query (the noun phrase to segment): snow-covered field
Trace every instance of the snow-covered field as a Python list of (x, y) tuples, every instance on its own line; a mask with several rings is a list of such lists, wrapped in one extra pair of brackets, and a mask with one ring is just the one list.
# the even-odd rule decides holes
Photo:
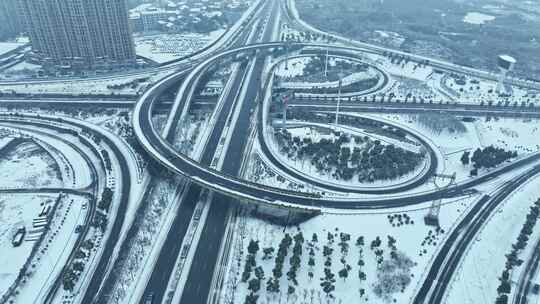
[(365, 58), (370, 60), (380, 68), (386, 72), (393, 76), (395, 82), (387, 93), (394, 93), (396, 99), (404, 100), (410, 93), (410, 98), (415, 97), (417, 99), (422, 98), (426, 100), (443, 101), (456, 101), (460, 103), (477, 104), (487, 104), (491, 101), (496, 105), (499, 101), (503, 104), (508, 101), (512, 105), (515, 101), (519, 106), (523, 102), (527, 104), (532, 103), (536, 105), (540, 104), (540, 92), (535, 90), (529, 90), (514, 86), (511, 89), (512, 98), (500, 97), (496, 90), (497, 82), (489, 80), (472, 77), (466, 77), (463, 75), (455, 75), (465, 79), (465, 84), (458, 84), (455, 78), (446, 73), (441, 74), (436, 72), (434, 68), (428, 65), (421, 65), (417, 63), (403, 60), (393, 59), (375, 54), (366, 54)]
[(133, 76), (128, 76), (120, 78), (114, 78), (99, 80), (74, 79), (69, 81), (61, 81), (38, 83), (29, 84), (20, 82), (0, 85), (0, 92), (10, 93), (39, 94), (62, 94), (85, 95), (107, 95), (114, 96), (114, 94), (136, 95), (144, 90), (149, 84), (155, 82), (172, 71), (162, 71), (153, 74), (151, 77)]
[(40, 147), (34, 143), (29, 141), (17, 145), (14, 150), (9, 151), (0, 157), (0, 179), (2, 182), (1, 188), (26, 188), (49, 187), (62, 187), (62, 182), (59, 169), (53, 158)]
[(520, 107), (522, 102), (528, 103), (532, 103), (536, 105), (540, 104), (540, 92), (516, 87), (512, 87), (512, 98), (499, 98), (499, 94), (497, 91), (497, 82), (474, 78), (464, 78), (465, 82), (458, 82), (454, 77), (443, 77), (441, 80), (441, 85), (445, 90), (453, 92), (459, 102), (464, 103), (488, 104), (491, 101), (495, 101), (494, 104), (497, 104), (500, 100), (503, 105), (507, 102), (512, 105), (517, 102)]
[[(256, 293), (259, 297), (259, 303), (408, 303), (413, 295), (422, 275), (426, 271), (430, 260), (458, 218), (471, 204), (476, 198), (466, 198), (449, 202), (442, 208), (441, 231), (424, 225), (423, 218), (428, 210), (404, 210), (391, 213), (346, 215), (326, 214), (307, 221), (297, 227), (286, 228), (268, 223), (248, 215), (240, 217), (235, 225), (236, 235), (234, 242), (224, 290), (221, 296), (222, 303), (243, 303), (248, 292), (248, 283), (241, 281), (250, 239), (258, 241), (260, 249), (256, 256), (256, 267), (262, 266), (264, 273), (260, 291)], [(266, 291), (267, 280), (273, 276), (272, 271), (275, 266), (275, 259), (279, 244), (285, 233), (295, 236), (298, 232), (302, 232), (304, 239), (297, 277), (298, 285), (294, 285), (287, 277), (286, 273), (290, 270), (290, 262), (293, 246), (291, 245), (285, 258), (279, 294)], [(393, 260), (390, 256), (391, 249), (388, 245), (388, 235), (396, 239), (396, 253), (401, 253), (410, 259), (411, 264), (410, 271), (383, 272), (384, 267), (378, 267), (377, 248), (371, 249), (371, 242), (380, 237), (383, 260), (391, 264)], [(328, 246), (333, 249), (330, 269), (335, 275), (335, 290), (332, 294), (334, 298), (326, 297), (320, 285), (324, 272), (326, 258), (323, 253), (323, 246)], [(397, 280), (403, 272), (407, 276), (399, 278), (409, 282), (403, 289), (394, 282), (394, 290), (389, 289), (381, 296), (376, 295), (377, 285), (382, 281), (383, 273)], [(346, 241), (349, 253), (343, 254), (339, 245), (341, 233), (350, 234), (350, 241)], [(343, 262), (351, 267), (346, 279), (337, 275), (344, 266)], [(263, 248), (275, 248), (271, 258), (263, 259)], [(311, 247), (314, 252), (314, 267), (308, 264)], [(327, 238), (329, 233), (333, 235), (335, 241), (330, 245)], [(355, 243), (359, 237), (363, 237), (364, 245), (359, 246)], [(359, 271), (366, 274), (365, 280), (359, 279)], [(295, 290), (289, 295), (288, 286), (293, 286)], [(312, 242), (313, 234), (317, 234), (317, 242)], [(360, 266), (358, 260), (362, 260), (364, 265)], [(256, 276), (252, 273), (248, 281)], [(314, 278), (308, 277), (311, 271)], [(362, 289), (365, 293), (362, 297)]]
[(424, 81), (434, 72), (432, 67), (424, 65), (419, 64), (415, 62), (395, 59), (393, 60), (390, 58), (382, 55), (376, 54), (367, 53), (362, 55), (365, 60), (373, 64), (375, 64), (386, 72), (394, 76), (403, 77), (418, 80)]
[(287, 64), (281, 64), (277, 67), (275, 71), (275, 75), (285, 78), (291, 78), (304, 75), (304, 69), (311, 60), (311, 58), (307, 57), (300, 57), (298, 58), (293, 58), (289, 60)]
[(226, 30), (223, 29), (211, 32), (206, 35), (193, 33), (183, 34), (160, 34), (148, 36), (135, 36), (136, 53), (139, 55), (157, 62), (162, 63), (177, 59), (186, 56), (203, 48), (218, 39)]
[[(279, 87), (290, 88), (321, 88), (338, 87), (339, 83), (339, 79), (334, 79), (330, 81), (326, 78), (323, 72), (318, 73), (314, 75), (308, 74), (306, 75), (305, 69), (307, 64), (312, 61), (312, 57), (308, 56), (304, 57), (295, 57), (280, 64), (276, 69), (275, 74), (280, 77), (285, 78), (278, 85)], [(351, 64), (348, 73), (343, 73), (342, 81), (342, 85), (345, 86), (368, 79), (383, 79), (381, 72), (368, 65), (366, 70), (362, 70), (354, 69), (352, 65), (361, 63), (357, 61), (338, 58), (329, 56), (327, 68), (330, 71), (338, 69), (336, 64)], [(319, 79), (319, 81), (303, 81), (307, 77), (314, 77)]]
[(518, 156), (523, 156), (540, 150), (540, 144), (538, 143), (537, 136), (539, 129), (537, 120), (518, 118), (504, 118), (494, 119), (478, 118), (473, 122), (462, 122), (467, 131), (461, 133), (445, 131), (437, 132), (429, 129), (420, 124), (416, 115), (411, 116), (407, 115), (393, 114), (372, 114), (372, 115), (385, 118), (405, 125), (430, 137), (435, 144), (443, 152), (445, 159), (443, 166), (443, 173), (450, 174), (456, 172), (457, 181), (467, 179), (471, 170), (471, 166), (465, 166), (459, 161), (464, 151), (469, 151), (473, 152), (478, 148), (484, 148), (491, 145), (508, 150), (514, 150), (518, 152)]

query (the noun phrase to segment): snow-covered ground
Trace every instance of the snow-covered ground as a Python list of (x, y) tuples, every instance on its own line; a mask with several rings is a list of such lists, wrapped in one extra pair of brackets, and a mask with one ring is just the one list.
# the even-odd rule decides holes
[(0, 74), (0, 79), (13, 80), (17, 79), (21, 79), (29, 77), (29, 75), (35, 75), (43, 68), (39, 65), (34, 64), (24, 61), (16, 64), (4, 70)]
[(518, 118), (504, 118), (494, 119), (478, 118), (473, 122), (462, 122), (467, 131), (462, 133), (454, 132), (452, 133), (447, 130), (441, 132), (433, 131), (419, 123), (417, 115), (385, 114), (371, 114), (377, 117), (382, 117), (405, 125), (430, 137), (433, 141), (443, 153), (445, 158), (443, 166), (443, 173), (450, 174), (456, 172), (457, 181), (461, 181), (469, 178), (469, 174), (472, 167), (462, 165), (460, 159), (464, 151), (469, 151), (473, 152), (478, 148), (484, 148), (491, 145), (508, 150), (514, 150), (518, 152), (518, 156), (523, 156), (540, 150), (540, 144), (538, 143), (537, 136), (539, 129), (537, 120)]
[(1, 188), (15, 188), (62, 187), (62, 182), (58, 166), (50, 155), (40, 147), (31, 141), (27, 141), (18, 145), (12, 150), (0, 157), (0, 179), (2, 182)]
[[(274, 149), (275, 154), (280, 161), (301, 174), (308, 176), (313, 179), (323, 182), (327, 182), (331, 184), (338, 184), (345, 187), (348, 186), (352, 188), (365, 187), (383, 187), (401, 184), (418, 176), (422, 170), (426, 167), (427, 163), (424, 161), (412, 171), (394, 180), (378, 180), (372, 183), (364, 182), (362, 183), (358, 182), (358, 177), (356, 173), (351, 180), (336, 179), (331, 172), (318, 171), (312, 163), (307, 159), (301, 160), (294, 157), (290, 157), (285, 153), (281, 151), (275, 140), (269, 146)], [(342, 145), (342, 147), (348, 147), (352, 152), (356, 147), (362, 151), (368, 151), (375, 140), (380, 141), (382, 146), (393, 145), (418, 154), (420, 147), (381, 135), (365, 132), (364, 130), (356, 128), (343, 128), (342, 131), (350, 136), (368, 137), (370, 141), (364, 141), (358, 144), (353, 140), (348, 143)], [(299, 127), (295, 128), (287, 128), (291, 134), (292, 138), (299, 137), (302, 142), (305, 139), (310, 139), (315, 143), (324, 140), (336, 140), (340, 137), (328, 132), (320, 132), (323, 130), (316, 127)]]
[(0, 42), (0, 55), (2, 55), (9, 52), (14, 50), (24, 45), (24, 43), (14, 42)]
[(291, 78), (304, 75), (304, 69), (311, 60), (311, 58), (307, 57), (299, 57), (297, 58), (293, 58), (289, 60), (287, 64), (281, 64), (277, 67), (275, 71), (275, 75), (285, 78)]
[(157, 72), (149, 77), (135, 76), (127, 76), (120, 78), (114, 78), (98, 80), (86, 80), (83, 78), (66, 81), (59, 81), (28, 84), (23, 82), (4, 84), (0, 85), (0, 92), (11, 93), (38, 94), (62, 94), (85, 95), (103, 95), (114, 96), (114, 94), (135, 95), (141, 92), (150, 84), (172, 72), (165, 69), (165, 71)]
[[(339, 81), (337, 78), (330, 81), (324, 77), (323, 71), (315, 75), (306, 74), (305, 68), (308, 63), (312, 61), (312, 57), (308, 55), (305, 56), (296, 56), (282, 63), (276, 68), (275, 73), (278, 76), (283, 78), (282, 82), (278, 83), (278, 86), (288, 88), (309, 88), (314, 87), (318, 88), (333, 87), (338, 87)], [(350, 64), (349, 70), (347, 73), (343, 72), (342, 85), (345, 86), (368, 79), (372, 79), (376, 78), (383, 79), (381, 72), (371, 66), (367, 66), (367, 69), (363, 70), (354, 69), (354, 64), (360, 64), (363, 62), (329, 56), (327, 68), (331, 72), (335, 72), (337, 68), (337, 64)], [(311, 77), (315, 76), (320, 81), (303, 81), (302, 76)]]
[[(31, 129), (22, 129), (17, 126), (11, 126), (5, 122), (0, 131), (11, 137), (4, 137), (4, 139), (12, 140), (22, 136), (28, 139), (32, 139), (36, 143), (38, 143), (43, 150), (46, 156), (51, 156), (53, 160), (56, 164), (63, 183), (56, 185), (68, 188), (80, 189), (88, 187), (92, 182), (92, 173), (85, 159), (78, 149), (85, 151), (84, 147), (79, 147), (76, 145), (70, 145), (71, 142), (64, 141), (59, 138), (38, 132), (35, 132)], [(0, 148), (2, 142), (0, 140)]]
[(528, 103), (532, 103), (536, 105), (540, 105), (540, 91), (530, 90), (512, 86), (512, 98), (500, 98), (497, 90), (497, 82), (474, 78), (464, 77), (465, 83), (456, 80), (456, 78), (446, 76), (441, 79), (441, 85), (444, 89), (453, 93), (459, 102), (464, 103), (488, 104), (491, 100), (494, 104), (498, 104), (499, 100), (503, 104), (508, 103), (512, 106), (515, 102), (519, 107), (523, 101), (528, 105)]
[(465, 79), (465, 84), (458, 84), (455, 77), (447, 73), (439, 73), (434, 68), (429, 65), (422, 65), (415, 62), (395, 59), (393, 63), (391, 58), (376, 54), (365, 54), (365, 58), (370, 60), (380, 68), (392, 76), (395, 82), (387, 93), (394, 93), (396, 99), (404, 100), (408, 94), (417, 99), (422, 98), (426, 100), (443, 101), (455, 101), (460, 103), (473, 104), (487, 104), (491, 101), (495, 104), (508, 102), (511, 104), (532, 103), (536, 105), (540, 104), (540, 92), (536, 90), (529, 90), (512, 85), (512, 98), (500, 97), (496, 90), (497, 86), (497, 82), (495, 81), (461, 75), (453, 75)]
[(162, 34), (139, 36), (135, 37), (136, 52), (139, 55), (157, 62), (162, 63), (177, 59), (186, 56), (203, 48), (215, 41), (224, 34), (225, 30), (221, 29), (205, 34), (190, 33), (180, 34)]
[(482, 25), (488, 22), (495, 20), (496, 18), (495, 16), (489, 15), (483, 13), (475, 12), (469, 12), (463, 17), (463, 22), (476, 25)]
[(376, 63), (378, 67), (379, 67), (391, 75), (424, 81), (434, 72), (432, 67), (419, 64), (415, 62), (402, 60), (400, 61), (396, 59), (392, 63), (392, 59), (378, 54), (367, 53), (363, 55), (366, 60)]
[[(309, 82), (311, 83), (303, 82), (298, 82), (293, 81), (289, 82), (284, 82), (280, 84), (280, 87), (293, 89), (294, 88), (308, 89), (311, 88), (335, 88), (339, 86), (339, 81), (317, 82)], [(381, 75), (377, 75), (376, 71), (372, 70), (366, 72), (360, 72), (351, 74), (343, 77), (342, 81), (342, 85), (344, 86), (348, 85), (365, 80), (382, 77)]]
[(266, 159), (258, 153), (259, 145), (258, 143), (254, 143), (250, 160), (247, 166), (246, 174), (249, 180), (250, 180), (263, 185), (296, 191), (305, 192), (309, 191), (310, 187), (297, 183), (291, 178), (285, 177), (276, 169), (271, 167)]
[[(408, 303), (414, 292), (433, 255), (442, 244), (452, 226), (476, 198), (466, 198), (457, 200), (444, 202), (441, 213), (441, 231), (424, 225), (423, 218), (428, 210), (399, 210), (389, 213), (349, 215), (340, 215), (326, 214), (307, 221), (297, 227), (286, 228), (268, 223), (248, 215), (239, 217), (234, 227), (236, 234), (232, 248), (232, 255), (225, 281), (226, 285), (221, 295), (222, 303), (242, 303), (248, 293), (248, 284), (240, 281), (246, 260), (248, 243), (251, 239), (259, 241), (260, 250), (256, 256), (256, 266), (262, 266), (264, 273), (260, 291), (256, 294), (260, 296), (259, 303), (388, 303), (393, 301), (397, 303)], [(376, 286), (383, 271), (377, 264), (377, 256), (370, 246), (372, 241), (380, 236), (383, 261), (391, 261), (387, 235), (396, 239), (397, 252), (403, 253), (413, 263), (408, 276), (410, 282), (401, 292), (399, 287), (385, 299), (375, 294)], [(289, 233), (291, 237), (295, 236), (300, 230), (305, 240), (303, 244), (300, 265), (297, 276), (298, 286), (288, 281), (286, 273), (290, 270), (291, 246), (284, 261), (283, 276), (280, 280), (280, 293), (271, 293), (266, 290), (267, 280), (271, 277), (279, 244), (285, 233)], [(331, 259), (330, 269), (336, 275), (334, 298), (326, 297), (320, 285), (326, 259), (323, 255), (323, 248), (326, 245), (334, 249)], [(340, 233), (350, 234), (349, 249), (343, 260), (351, 267), (346, 279), (339, 277), (338, 273), (344, 266), (340, 260), (343, 255), (340, 249)], [(318, 241), (313, 243), (315, 266), (311, 267), (308, 264), (312, 234), (317, 234)], [(263, 260), (263, 248), (274, 247), (272, 258)], [(328, 233), (333, 234), (335, 241), (330, 246), (327, 237)], [(357, 237), (363, 237), (365, 245), (356, 246)], [(296, 289), (291, 295), (287, 295), (288, 286), (292, 286)], [(359, 271), (365, 272), (366, 280), (359, 280)], [(360, 289), (364, 289), (366, 295), (360, 296)], [(360, 258), (364, 263), (363, 267), (358, 265)], [(309, 272), (313, 272), (313, 279), (309, 279)], [(362, 259), (359, 255), (362, 248)], [(250, 279), (255, 278), (252, 272)]]
[(325, 40), (322, 35), (311, 33), (313, 32), (302, 31), (298, 31), (297, 29), (290, 27), (290, 25), (286, 23), (281, 26), (280, 37), (281, 41), (305, 42), (318, 43), (323, 43), (328, 42), (326, 38)]
[(174, 148), (181, 153), (185, 154), (191, 157), (196, 157), (195, 153), (195, 149), (198, 144), (197, 140), (200, 139), (201, 132), (205, 130), (208, 126), (211, 117), (210, 113), (205, 113), (200, 115), (195, 115), (189, 114), (187, 120), (178, 124), (176, 135), (177, 137), (174, 141)]

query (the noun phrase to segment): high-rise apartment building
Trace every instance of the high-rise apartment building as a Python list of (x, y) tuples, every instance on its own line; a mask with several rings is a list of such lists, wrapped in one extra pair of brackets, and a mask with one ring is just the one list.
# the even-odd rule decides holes
[(9, 38), (13, 37), (20, 33), (22, 29), (19, 22), (19, 18), (17, 8), (17, 0), (0, 0), (0, 39)]
[(133, 39), (128, 23), (128, 12), (125, 0), (18, 0), (21, 16), (31, 41), (34, 55), (46, 66), (60, 66), (78, 69), (99, 68), (122, 65), (129, 65), (134, 63), (136, 58)]

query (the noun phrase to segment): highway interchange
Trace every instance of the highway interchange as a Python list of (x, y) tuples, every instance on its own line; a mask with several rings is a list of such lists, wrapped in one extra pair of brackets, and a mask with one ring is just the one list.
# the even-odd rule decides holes
[[(476, 187), (516, 170), (528, 169), (492, 193), (483, 194), (466, 216), (459, 223), (438, 251), (412, 303), (441, 303), (447, 288), (467, 249), (489, 217), (517, 187), (540, 173), (540, 154), (536, 153), (444, 190), (414, 191), (416, 187), (426, 183), (436, 174), (439, 166), (435, 150), (420, 137), (416, 137), (427, 149), (430, 156), (429, 169), (416, 182), (394, 189), (352, 190), (345, 187), (331, 186), (309, 179), (293, 171), (274, 157), (265, 138), (265, 129), (271, 124), (266, 117), (268, 109), (268, 93), (273, 73), (269, 67), (272, 51), (290, 48), (316, 50), (324, 55), (329, 48), (333, 53), (351, 57), (364, 52), (380, 54), (391, 50), (369, 45), (351, 46), (276, 42), (280, 26), (283, 22), (296, 23), (287, 3), (277, 0), (269, 0), (262, 3), (237, 27), (220, 47), (204, 49), (186, 64), (184, 60), (150, 70), (137, 72), (139, 76), (166, 70), (175, 71), (148, 88), (137, 100), (73, 100), (73, 97), (43, 99), (35, 101), (2, 98), (0, 104), (24, 107), (30, 105), (44, 107), (54, 104), (70, 104), (74, 106), (88, 104), (110, 107), (133, 108), (133, 127), (140, 144), (154, 161), (174, 174), (186, 177), (180, 188), (182, 201), (138, 302), (160, 303), (173, 300), (167, 293), (167, 286), (173, 274), (173, 266), (182, 250), (182, 240), (186, 235), (202, 193), (206, 193), (209, 207), (198, 242), (192, 250), (194, 258), (185, 273), (185, 282), (178, 303), (206, 303), (211, 300), (214, 289), (221, 283), (216, 280), (226, 236), (227, 224), (234, 213), (234, 204), (245, 203), (315, 215), (331, 211), (344, 211), (378, 210), (417, 205), (441, 198), (453, 198), (477, 194)], [(194, 93), (203, 74), (220, 61), (230, 59), (236, 56), (246, 56), (229, 79), (229, 89), (222, 98), (216, 121), (198, 161), (176, 150), (172, 143), (177, 126), (194, 104)], [(131, 183), (128, 162), (116, 143), (107, 136), (102, 136), (120, 164), (122, 185), (121, 201), (103, 250), (102, 257), (92, 274), (81, 303), (106, 303), (108, 298), (108, 282), (113, 280), (114, 257), (122, 248), (120, 233), (124, 224)], [(262, 151), (275, 166), (288, 175), (326, 190), (346, 193), (371, 194), (377, 196), (332, 199), (316, 193), (307, 194), (254, 184), (241, 178), (246, 149), (254, 129)], [(353, 112), (416, 113), (426, 111), (445, 112), (454, 114), (540, 117), (538, 109), (499, 105), (485, 106), (464, 104), (376, 103), (347, 100), (341, 104), (342, 109)], [(51, 125), (59, 123), (50, 117), (22, 116), (17, 118), (5, 115), (0, 118), (0, 123), (54, 129)], [(537, 270), (540, 257), (536, 253), (527, 263), (528, 272), (520, 283), (517, 303), (526, 303), (532, 279)], [(295, 98), (289, 106), (324, 112), (335, 107), (336, 100)], [(444, 71), (464, 73), (490, 79), (495, 77), (488, 73), (437, 61), (430, 61), (433, 66)], [(171, 107), (165, 131), (156, 129), (152, 119), (158, 107)], [(178, 92), (175, 99), (164, 102), (160, 98), (163, 93), (170, 90)], [(46, 301), (51, 303), (61, 282), (59, 276)], [(225, 137), (230, 139), (224, 153), (217, 154), (218, 148)], [(74, 121), (59, 122), (78, 128), (86, 127)], [(415, 60), (425, 60), (425, 58), (408, 54)], [(220, 165), (213, 164), (215, 159), (220, 159)], [(97, 197), (97, 185), (92, 194)], [(530, 84), (534, 89), (538, 84)]]

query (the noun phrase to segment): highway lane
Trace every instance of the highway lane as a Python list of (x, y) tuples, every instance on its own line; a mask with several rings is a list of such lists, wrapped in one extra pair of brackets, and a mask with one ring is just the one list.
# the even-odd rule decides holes
[[(540, 113), (540, 107), (535, 107), (516, 105), (510, 103), (507, 105), (502, 104), (500, 105), (496, 104), (490, 105), (471, 104), (463, 102), (442, 103), (436, 102), (405, 102), (387, 101), (382, 102), (378, 100), (379, 101), (374, 102), (368, 98), (368, 101), (342, 98), (340, 103), (340, 107), (351, 108), (370, 108), (387, 107), (394, 110), (405, 109), (411, 109), (422, 110), (427, 108), (436, 109), (443, 111), (448, 110), (456, 110), (476, 112), (487, 112), (498, 113), (502, 115), (506, 112), (518, 113)], [(289, 102), (290, 106), (306, 106), (336, 107), (337, 102), (336, 98), (329, 99), (306, 98), (292, 98)]]
[[(171, 265), (175, 265), (176, 260), (180, 252), (182, 244), (182, 240), (186, 234), (198, 200), (201, 192), (201, 188), (198, 184), (191, 183), (186, 196), (182, 202), (177, 215), (174, 220), (153, 270), (150, 278), (146, 286), (143, 299), (152, 294), (155, 302), (160, 303), (163, 299), (169, 279), (174, 269)], [(234, 93), (239, 91), (244, 77), (245, 71), (245, 64), (244, 63), (239, 70), (244, 70), (244, 72), (237, 75), (231, 90), (233, 97), (227, 97), (229, 100), (224, 104), (214, 127), (210, 135), (199, 163), (209, 166), (212, 162), (224, 128), (227, 122), (227, 118), (233, 109), (233, 104), (230, 100), (234, 98)]]
[[(168, 282), (174, 269), (171, 265), (174, 265), (180, 252), (182, 245), (182, 241), (186, 234), (198, 200), (201, 192), (201, 187), (195, 183), (190, 183), (186, 196), (183, 200), (164, 243), (145, 289), (141, 303), (146, 299), (151, 297), (155, 303), (163, 302)], [(219, 113), (214, 127), (205, 146), (203, 154), (199, 162), (209, 167), (212, 162), (224, 128), (227, 123), (227, 118), (234, 109), (234, 100), (242, 85), (242, 81), (247, 73), (247, 61), (240, 65), (239, 69), (240, 73), (234, 75), (233, 83), (224, 103)], [(172, 125), (171, 131), (180, 117), (179, 113), (173, 112)], [(187, 99), (181, 99), (179, 109), (191, 102)], [(216, 217), (216, 211), (210, 211), (208, 217)], [(172, 140), (174, 132), (169, 132), (168, 140)], [(238, 43), (243, 43), (247, 37), (245, 34)], [(194, 87), (197, 85), (197, 81), (189, 84)]]
[(26, 107), (47, 106), (71, 106), (90, 107), (94, 106), (111, 107), (120, 107), (124, 108), (129, 107), (133, 107), (136, 102), (136, 96), (128, 99), (109, 98), (87, 98), (67, 95), (59, 97), (32, 97), (32, 99), (27, 97), (23, 98), (8, 98), (4, 97), (0, 98), (0, 106), (22, 106)]
[(196, 246), (196, 252), (190, 266), (187, 280), (186, 280), (180, 302), (188, 304), (206, 303), (209, 296), (215, 266), (220, 253), (220, 248), (223, 234), (226, 228), (227, 223), (226, 219), (232, 202), (232, 199), (222, 194), (215, 193), (201, 233), (200, 239)]
[[(215, 267), (221, 253), (220, 248), (225, 233), (230, 206), (235, 203), (233, 199), (222, 194), (215, 192), (210, 207), (189, 271), (180, 302), (187, 304), (206, 303), (210, 293)], [(256, 57), (253, 63), (253, 70), (250, 78), (241, 83), (242, 87), (238, 87), (238, 93), (245, 85), (246, 93), (242, 101), (237, 94), (233, 99), (226, 102), (232, 104), (236, 102), (236, 107), (240, 107), (235, 125), (232, 126), (228, 148), (225, 152), (221, 171), (232, 176), (238, 176), (244, 157), (244, 152), (251, 124), (251, 116), (256, 106), (256, 100), (259, 93), (260, 81), (265, 65), (265, 57)], [(279, 22), (277, 16), (279, 9), (278, 1), (272, 1), (272, 7), (270, 16), (262, 37), (263, 41), (269, 41), (272, 36), (275, 22)]]
[(506, 183), (492, 195), (484, 195), (460, 222), (452, 232), (438, 252), (421, 287), (413, 300), (413, 304), (430, 303), (441, 303), (455, 271), (459, 265), (466, 250), (476, 236), (481, 227), (502, 202), (523, 183), (529, 179), (540, 173), (540, 165), (536, 165), (531, 169), (512, 180)]
[[(101, 138), (111, 149), (119, 162), (120, 171), (119, 174), (122, 181), (122, 187), (120, 191), (120, 202), (118, 207), (118, 211), (114, 219), (109, 219), (110, 232), (108, 237), (104, 243), (104, 248), (101, 257), (97, 266), (95, 269), (84, 295), (82, 303), (91, 303), (91, 301), (97, 294), (106, 271), (108, 265), (111, 261), (109, 258), (117, 244), (126, 214), (127, 206), (129, 202), (129, 194), (131, 190), (131, 181), (128, 163), (125, 156), (116, 145), (115, 143), (106, 136), (101, 136)], [(83, 128), (82, 124), (80, 127)]]
[(533, 280), (538, 273), (540, 262), (540, 240), (538, 240), (534, 246), (532, 254), (526, 262), (525, 267), (523, 271), (523, 275), (521, 276), (516, 284), (516, 291), (513, 303), (516, 304), (527, 304), (529, 301), (528, 297), (534, 284)]
[[(463, 107), (457, 106), (440, 107), (431, 105), (426, 105), (425, 108), (415, 107), (397, 106), (394, 104), (387, 103), (385, 104), (368, 104), (346, 105), (340, 105), (340, 111), (343, 112), (369, 113), (410, 114), (442, 114), (466, 117), (474, 117), (478, 116), (485, 117), (506, 117), (513, 118), (517, 117), (528, 118), (540, 118), (540, 111), (515, 110), (510, 108), (497, 110), (486, 107), (484, 108), (478, 108), (474, 110)], [(293, 103), (289, 105), (289, 108), (302, 108), (307, 111), (335, 111), (336, 105), (320, 103), (306, 104)]]
[[(89, 303), (98, 290), (107, 265), (110, 261), (109, 259), (116, 244), (125, 218), (125, 213), (129, 199), (129, 193), (131, 189), (131, 181), (127, 161), (125, 157), (118, 147), (106, 136), (101, 136), (101, 138), (111, 149), (119, 162), (120, 170), (119, 174), (122, 181), (122, 188), (120, 191), (120, 202), (117, 215), (113, 219), (109, 219), (109, 227), (112, 221), (112, 227), (110, 231), (109, 236), (105, 241), (102, 256), (107, 258), (101, 258), (93, 274), (83, 299), (83, 303)], [(79, 128), (86, 129), (84, 125), (75, 125)], [(57, 283), (56, 289), (61, 285)], [(61, 282), (60, 277), (57, 282)], [(52, 297), (49, 297), (52, 301)]]
[[(175, 246), (178, 241), (184, 235), (186, 230), (201, 189), (196, 185), (192, 185), (187, 191), (187, 203), (183, 203), (179, 209), (178, 214), (173, 222), (171, 231), (167, 236), (166, 243), (169, 244), (166, 248), (172, 250), (162, 250), (156, 264), (157, 270), (153, 270), (149, 283), (149, 288), (145, 291), (145, 295), (154, 294), (154, 290), (158, 290), (165, 287), (170, 273), (170, 266), (172, 257), (176, 258), (179, 248), (179, 244)], [(187, 71), (179, 71), (174, 77), (168, 80), (168, 85), (173, 85), (183, 78)], [(99, 289), (99, 294), (93, 298), (102, 302), (107, 300), (107, 289)], [(233, 36), (234, 43), (239, 43), (236, 41), (243, 41), (246, 32)], [(211, 156), (203, 156), (203, 160), (210, 164)], [(158, 95), (162, 94), (167, 89), (163, 87), (163, 90), (158, 90)], [(151, 115), (154, 109), (151, 106), (148, 110), (148, 114)], [(250, 23), (257, 18), (252, 18), (249, 22)], [(90, 299), (85, 298), (84, 301), (90, 301)], [(259, 8), (255, 11), (258, 15)], [(157, 296), (162, 298), (163, 294)], [(148, 189), (145, 194), (147, 196)], [(123, 243), (121, 251), (124, 246)], [(172, 261), (174, 263), (174, 258)]]

